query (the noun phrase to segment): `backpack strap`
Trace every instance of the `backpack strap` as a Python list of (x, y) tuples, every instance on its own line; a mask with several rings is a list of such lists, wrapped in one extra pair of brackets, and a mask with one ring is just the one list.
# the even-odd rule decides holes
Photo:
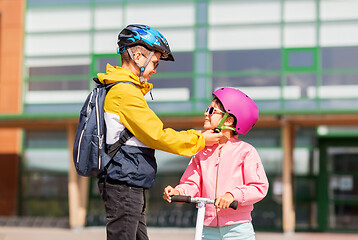
[[(122, 132), (119, 138), (119, 140), (110, 146), (107, 153), (110, 156), (111, 160), (125, 142), (130, 138), (134, 136), (133, 135), (129, 130), (125, 128)], [(122, 81), (116, 82), (109, 84), (105, 84), (101, 83), (97, 77), (94, 77), (93, 80), (96, 84), (103, 85), (105, 86), (107, 92), (115, 85), (119, 83), (129, 83), (133, 85), (138, 88), (138, 86), (132, 82), (126, 81)], [(111, 161), (106, 165), (108, 166)]]
[[(133, 137), (133, 135), (126, 127), (122, 132), (117, 142), (116, 142), (110, 146), (107, 153), (111, 158), (112, 159), (121, 147), (129, 138)], [(115, 85), (119, 83), (129, 83), (137, 87), (136, 84), (133, 83), (128, 81), (119, 81), (121, 82), (117, 82), (110, 84), (106, 85), (106, 88), (108, 92), (114, 85)], [(96, 80), (94, 79), (95, 82), (99, 82), (98, 77)]]
[(120, 137), (119, 140), (110, 146), (107, 153), (111, 158), (113, 158), (121, 147), (129, 138), (133, 137), (133, 135), (126, 127), (122, 132)]

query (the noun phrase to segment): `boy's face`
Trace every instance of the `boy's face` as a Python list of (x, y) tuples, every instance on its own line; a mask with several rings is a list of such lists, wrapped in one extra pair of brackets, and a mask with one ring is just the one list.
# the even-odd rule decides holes
[[(145, 81), (148, 81), (153, 73), (156, 73), (156, 69), (159, 64), (161, 53), (159, 52), (155, 52), (151, 59), (149, 61), (148, 65), (147, 65), (143, 74)], [(144, 55), (145, 54), (140, 54), (137, 61), (138, 61), (139, 65), (143, 65), (147, 59), (148, 56)]]
[(212, 101), (209, 107), (213, 107), (215, 108), (211, 115), (208, 110), (204, 113), (205, 117), (204, 124), (204, 129), (208, 130), (212, 130), (216, 128), (219, 124), (224, 114), (221, 111), (220, 113), (219, 106), (215, 103), (217, 102)]

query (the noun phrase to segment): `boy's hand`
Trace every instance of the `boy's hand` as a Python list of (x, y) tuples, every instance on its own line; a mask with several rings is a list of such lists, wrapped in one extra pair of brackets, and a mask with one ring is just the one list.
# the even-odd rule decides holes
[(214, 131), (212, 130), (209, 130), (202, 132), (203, 137), (204, 136), (205, 141), (205, 145), (207, 146), (211, 146), (215, 144), (219, 143), (220, 138), (223, 137), (223, 133), (219, 132), (221, 133), (214, 133)]
[(171, 196), (175, 195), (179, 195), (180, 194), (179, 191), (168, 185), (164, 190), (163, 195), (163, 199), (168, 200), (166, 201), (171, 202)]
[(234, 201), (234, 198), (232, 194), (228, 192), (226, 193), (218, 198), (217, 198), (215, 202), (215, 206), (222, 209), (226, 209), (229, 208), (230, 204)]

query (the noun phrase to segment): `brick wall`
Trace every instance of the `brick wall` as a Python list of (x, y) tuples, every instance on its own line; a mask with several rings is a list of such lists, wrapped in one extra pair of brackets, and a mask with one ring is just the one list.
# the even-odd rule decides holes
[[(25, 9), (25, 0), (0, 0), (0, 114), (17, 114), (22, 112), (22, 80), (23, 58), (24, 13)], [(18, 186), (19, 158), (19, 154), (21, 150), (21, 131), (18, 129), (0, 129), (0, 164), (1, 168), (0, 181), (0, 215), (12, 215), (16, 214)]]

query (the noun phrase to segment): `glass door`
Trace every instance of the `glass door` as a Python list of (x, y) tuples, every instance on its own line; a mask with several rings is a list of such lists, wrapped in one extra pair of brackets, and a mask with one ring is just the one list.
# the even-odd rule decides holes
[(325, 231), (358, 231), (358, 138), (336, 138), (334, 139), (324, 139), (320, 140), (320, 168), (318, 184), (318, 190), (319, 198), (318, 202), (319, 206), (318, 213), (318, 222), (320, 230)]

